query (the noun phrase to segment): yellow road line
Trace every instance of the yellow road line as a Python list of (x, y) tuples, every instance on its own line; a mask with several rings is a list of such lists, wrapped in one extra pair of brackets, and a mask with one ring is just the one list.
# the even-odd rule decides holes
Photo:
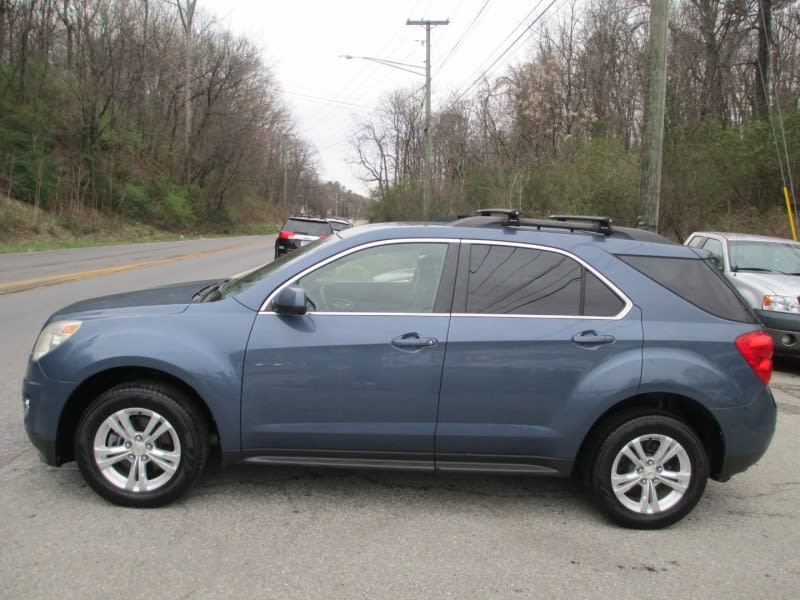
[(28, 279), (0, 282), (0, 296), (67, 282), (83, 280), (107, 275), (176, 262), (248, 246), (264, 244), (263, 240), (258, 242), (248, 242), (205, 251), (199, 251), (183, 255), (134, 263), (58, 275), (40, 277)]

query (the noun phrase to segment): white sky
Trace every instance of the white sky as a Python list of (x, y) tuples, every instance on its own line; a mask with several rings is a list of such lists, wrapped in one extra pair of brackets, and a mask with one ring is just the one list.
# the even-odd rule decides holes
[[(356, 121), (369, 115), (377, 106), (381, 97), (398, 88), (424, 87), (424, 77), (364, 60), (346, 60), (339, 55), (365, 56), (425, 66), (425, 27), (406, 25), (406, 20), (450, 20), (450, 25), (434, 27), (431, 32), (433, 110), (454, 92), (461, 93), (489, 68), (489, 74), (500, 75), (507, 65), (519, 61), (530, 51), (531, 36), (523, 33), (527, 25), (539, 18), (538, 24), (551, 23), (566, 0), (199, 0), (198, 9), (217, 18), (221, 26), (247, 38), (261, 48), (264, 62), (272, 68), (299, 129), (298, 134), (316, 149), (319, 172), (323, 180), (337, 180), (353, 191), (366, 195), (367, 189), (358, 177), (360, 172), (350, 138), (356, 130)], [(522, 34), (521, 39), (496, 64), (492, 65)]]

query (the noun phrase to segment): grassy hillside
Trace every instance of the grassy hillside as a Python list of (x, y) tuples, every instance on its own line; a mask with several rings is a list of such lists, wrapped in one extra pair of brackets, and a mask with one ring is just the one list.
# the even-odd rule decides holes
[[(149, 225), (120, 218), (111, 217), (98, 211), (83, 210), (78, 214), (66, 216), (55, 216), (45, 211), (36, 209), (29, 204), (14, 200), (4, 195), (0, 195), (0, 252), (13, 252), (122, 243), (174, 240), (193, 235), (207, 235), (207, 232), (188, 232), (181, 234), (164, 231)], [(267, 234), (276, 232), (275, 226), (261, 224), (242, 231), (226, 233), (257, 234)]]

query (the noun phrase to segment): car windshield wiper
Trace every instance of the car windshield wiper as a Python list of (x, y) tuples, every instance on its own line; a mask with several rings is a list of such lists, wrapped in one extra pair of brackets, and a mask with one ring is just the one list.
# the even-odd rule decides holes
[(744, 271), (763, 272), (775, 273), (776, 271), (770, 269), (758, 267), (741, 267), (737, 266), (732, 269), (736, 272)]
[(215, 301), (220, 299), (225, 288), (230, 279), (225, 279), (215, 283), (211, 284), (202, 288), (192, 296), (192, 302), (202, 302)]

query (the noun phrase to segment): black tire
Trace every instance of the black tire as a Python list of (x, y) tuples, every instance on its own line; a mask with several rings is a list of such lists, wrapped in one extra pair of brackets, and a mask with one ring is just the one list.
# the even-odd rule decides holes
[(146, 508), (166, 505), (185, 493), (202, 473), (209, 454), (209, 436), (207, 424), (184, 395), (176, 389), (157, 383), (140, 382), (119, 385), (100, 395), (85, 411), (78, 426), (75, 441), (76, 461), (85, 480), (92, 489), (108, 501), (123, 506)]
[[(694, 507), (704, 492), (709, 473), (708, 460), (704, 447), (692, 429), (682, 421), (670, 416), (654, 413), (622, 419), (609, 427), (588, 470), (587, 477), (591, 493), (605, 514), (613, 521), (623, 526), (638, 529), (657, 529), (671, 525), (686, 516)], [(616, 474), (616, 483), (611, 479)]]

